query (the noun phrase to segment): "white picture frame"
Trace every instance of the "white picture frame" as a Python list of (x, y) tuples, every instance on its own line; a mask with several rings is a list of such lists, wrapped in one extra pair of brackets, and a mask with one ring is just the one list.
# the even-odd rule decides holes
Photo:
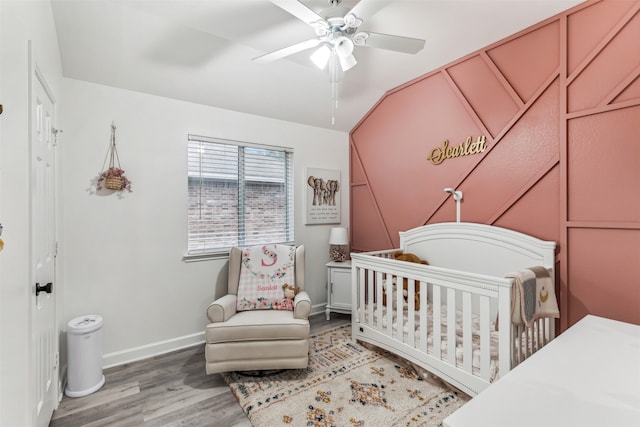
[(315, 168), (305, 168), (305, 224), (339, 224), (341, 221), (341, 214), (340, 191), (342, 186), (340, 174), (340, 170), (335, 170)]

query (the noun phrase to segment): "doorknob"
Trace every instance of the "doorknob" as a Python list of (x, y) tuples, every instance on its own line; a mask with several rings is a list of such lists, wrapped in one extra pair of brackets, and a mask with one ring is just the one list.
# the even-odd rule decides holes
[(49, 294), (52, 293), (52, 282), (48, 282), (46, 285), (42, 286), (38, 283), (36, 283), (36, 296), (38, 296), (40, 292), (45, 292)]

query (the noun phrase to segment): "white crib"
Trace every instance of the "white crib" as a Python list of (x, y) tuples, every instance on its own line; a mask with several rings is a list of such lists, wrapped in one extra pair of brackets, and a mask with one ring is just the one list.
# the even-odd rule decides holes
[[(541, 318), (530, 328), (511, 324), (512, 280), (503, 277), (508, 273), (535, 266), (545, 266), (554, 279), (555, 244), (504, 228), (474, 223), (438, 223), (424, 226), (400, 233), (400, 250), (415, 254), (428, 261), (430, 266), (392, 259), (397, 249), (363, 253), (352, 253), (352, 338), (373, 344), (409, 360), (473, 397), (498, 377), (504, 374), (550, 341), (555, 336), (554, 319)], [(407, 278), (406, 298), (401, 291), (393, 295), (389, 283), (395, 281), (400, 289)]]

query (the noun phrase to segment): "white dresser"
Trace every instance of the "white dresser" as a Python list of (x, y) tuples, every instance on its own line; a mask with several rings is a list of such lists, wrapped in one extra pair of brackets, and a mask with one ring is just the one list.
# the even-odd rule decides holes
[(443, 427), (635, 427), (640, 426), (640, 326), (588, 315), (482, 392), (443, 421)]

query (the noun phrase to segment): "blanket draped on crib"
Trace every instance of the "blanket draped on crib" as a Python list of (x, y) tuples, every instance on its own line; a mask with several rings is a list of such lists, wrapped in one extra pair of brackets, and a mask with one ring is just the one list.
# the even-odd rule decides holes
[(559, 318), (559, 311), (553, 282), (546, 268), (537, 266), (504, 275), (506, 278), (510, 278), (514, 280), (514, 286), (512, 292), (512, 323), (519, 325), (526, 324), (529, 328), (535, 320), (546, 317), (553, 318)]

